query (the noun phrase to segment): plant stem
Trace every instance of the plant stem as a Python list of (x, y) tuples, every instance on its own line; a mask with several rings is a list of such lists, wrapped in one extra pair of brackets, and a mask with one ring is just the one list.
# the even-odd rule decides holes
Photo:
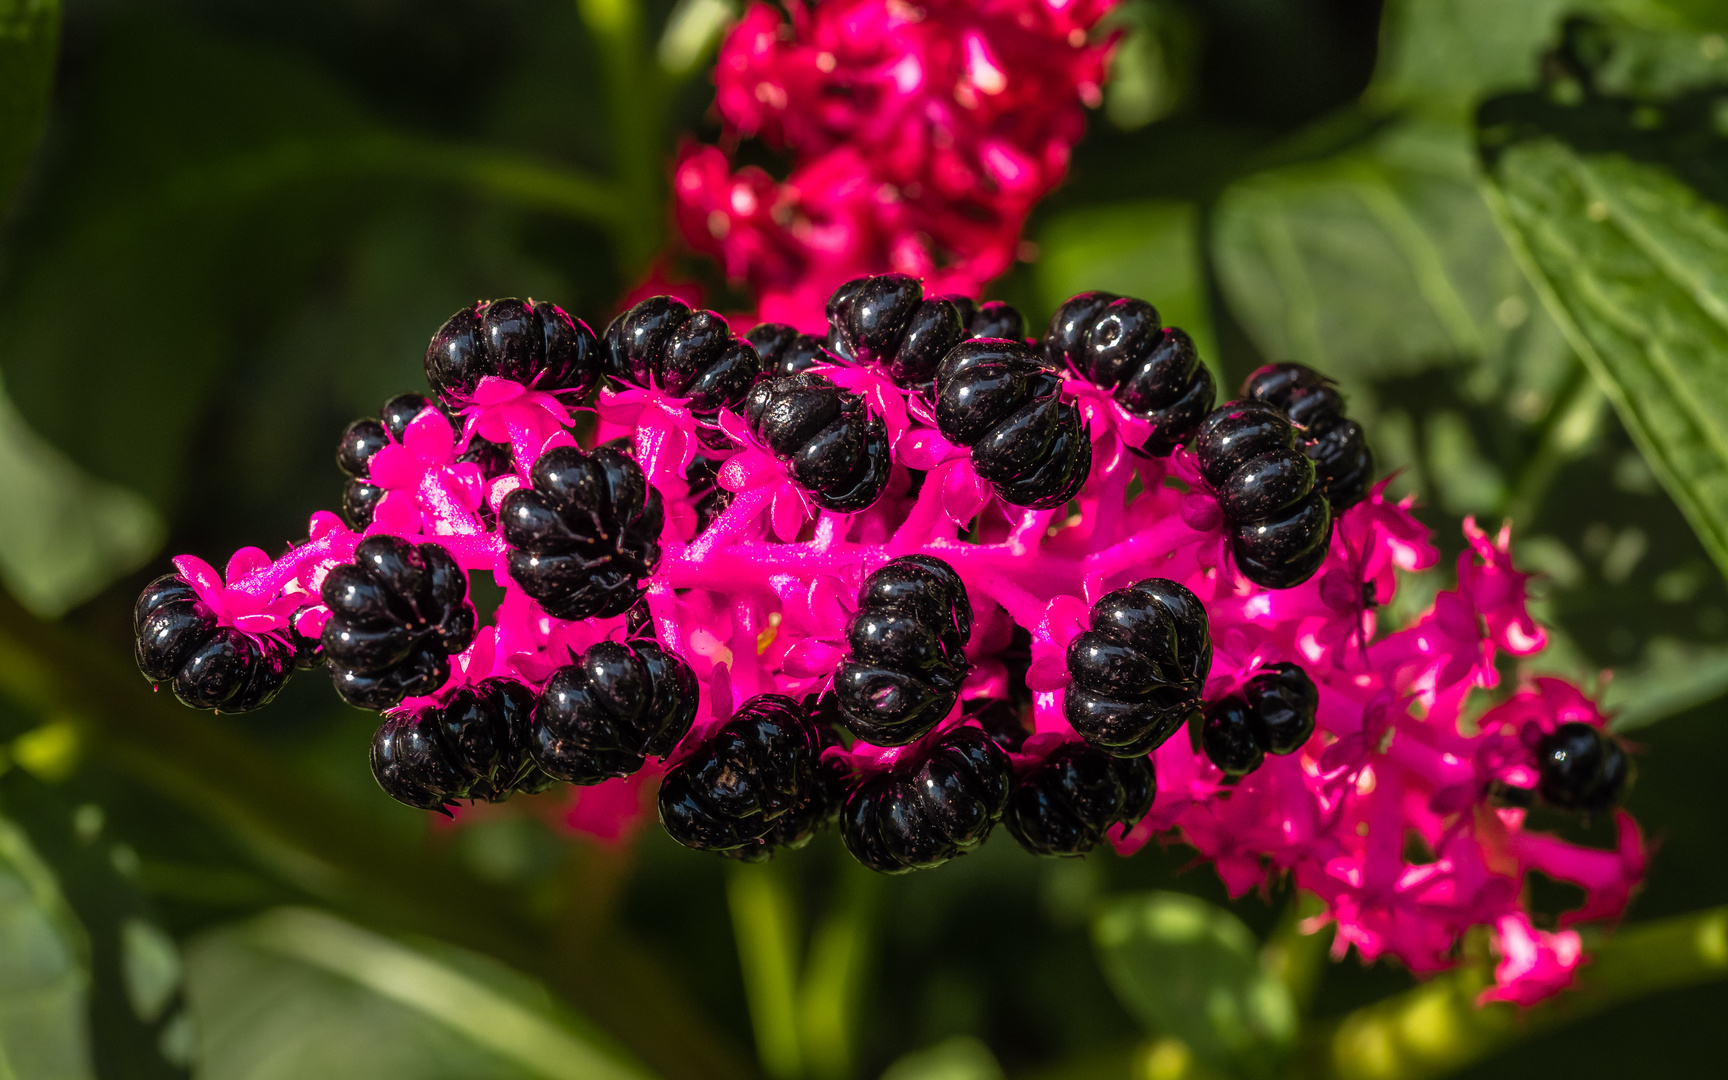
[(800, 1029), (807, 1067), (814, 1080), (844, 1080), (854, 1073), (860, 1006), (874, 944), (874, 925), (884, 879), (848, 858), (843, 858), (835, 884), (836, 896), (814, 931), (800, 1002)]
[(1481, 964), (1456, 969), (1419, 987), (1350, 1013), (1330, 1031), (1317, 1033), (1311, 1042), (1318, 1074), (1349, 1080), (1420, 1080), (1447, 1075), (1485, 1058), (1513, 1042), (1567, 1025), (1644, 995), (1728, 977), (1728, 905), (1626, 927), (1597, 947), (1579, 977), (1579, 986), (1526, 1011), (1505, 1003), (1477, 1007), (1476, 996), (1492, 982), (1489, 970)]
[(760, 1061), (765, 1073), (774, 1080), (796, 1080), (805, 1073), (798, 1024), (798, 925), (795, 901), (778, 864), (770, 862), (755, 864), (740, 863), (729, 867), (727, 893), (744, 985)]
[(661, 128), (665, 90), (658, 67), (646, 48), (640, 0), (576, 0), (577, 9), (589, 32), (604, 85), (615, 184), (628, 204), (632, 227), (619, 234), (618, 241), (624, 246), (618, 257), (628, 277), (640, 272), (659, 247), (663, 222)]
[(1548, 489), (1560, 468), (1577, 454), (1593, 432), (1606, 399), (1598, 383), (1581, 363), (1575, 360), (1564, 383), (1540, 424), (1535, 451), (1527, 458), (1509, 487), (1500, 509), (1500, 517), (1526, 528), (1540, 510)]

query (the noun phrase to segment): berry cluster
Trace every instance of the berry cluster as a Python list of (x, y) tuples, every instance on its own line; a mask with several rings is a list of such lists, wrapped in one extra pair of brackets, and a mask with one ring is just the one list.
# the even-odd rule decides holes
[[(280, 558), (243, 548), (222, 574), (189, 555), (143, 593), (137, 611), (139, 667), (191, 705), (240, 712), (269, 701), (295, 664), (325, 663), (346, 701), (386, 713), (371, 753), (376, 778), (394, 799), (424, 809), (630, 777), (658, 760), (660, 822), (682, 844), (749, 861), (802, 845), (828, 824), (861, 863), (888, 874), (933, 866), (977, 848), (997, 823), (1038, 856), (1080, 856), (1107, 841), (1124, 853), (1174, 827), (1240, 892), (1280, 869), (1323, 898), (1349, 944), (1430, 970), (1471, 925), (1527, 926), (1519, 885), (1528, 870), (1585, 884), (1588, 912), (1616, 912), (1643, 870), (1635, 826), (1614, 856), (1548, 841), (1505, 848), (1507, 792), (1537, 791), (1552, 806), (1602, 813), (1624, 793), (1630, 762), (1590, 703), (1568, 687), (1516, 692), (1466, 730), (1457, 723), (1469, 689), (1495, 686), (1497, 652), (1523, 656), (1542, 646), (1506, 545), (1470, 528), (1456, 588), (1406, 628), (1380, 635), (1362, 601), (1389, 602), (1404, 571), (1438, 558), (1407, 508), (1368, 486), (1373, 461), (1330, 382), (1295, 364), (1261, 369), (1238, 400), (1213, 411), (1213, 382), (1187, 338), (1142, 301), (1089, 292), (1068, 301), (1036, 344), (1012, 307), (924, 294), (919, 281), (888, 274), (841, 285), (822, 336), (769, 324), (740, 339), (720, 316), (659, 296), (633, 306), (598, 336), (552, 305), (504, 299), (459, 311), (432, 340), (425, 363), (436, 399), (404, 394), (342, 436), (348, 522), (323, 512)], [(1374, 893), (1372, 883), (1414, 872), (1403, 847), (1365, 843), (1368, 821), (1395, 820), (1446, 854), (1447, 899)], [(468, 596), (471, 575), (489, 575), (504, 597), (482, 623)], [(596, 425), (577, 442), (576, 410), (592, 399)]]

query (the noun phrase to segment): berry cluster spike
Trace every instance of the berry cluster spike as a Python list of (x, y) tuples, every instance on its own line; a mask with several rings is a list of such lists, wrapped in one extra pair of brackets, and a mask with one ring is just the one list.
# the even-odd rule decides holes
[[(1124, 854), (1173, 829), (1241, 893), (1282, 872), (1323, 899), (1344, 943), (1427, 970), (1446, 965), (1464, 931), (1481, 924), (1534, 955), (1577, 958), (1565, 931), (1536, 931), (1519, 901), (1529, 871), (1582, 885), (1586, 919), (1617, 915), (1643, 873), (1643, 843), (1623, 812), (1618, 851), (1587, 850), (1525, 829), (1523, 804), (1608, 814), (1625, 792), (1631, 762), (1592, 703), (1566, 684), (1541, 680), (1461, 727), (1467, 698), (1498, 683), (1497, 657), (1542, 649), (1505, 536), (1469, 528), (1456, 585), (1407, 627), (1381, 633), (1371, 607), (1392, 600), (1399, 576), (1438, 560), (1425, 528), (1364, 477), (1373, 464), (1330, 383), (1304, 368), (1262, 369), (1238, 400), (1210, 413), (1213, 386), (1189, 339), (1142, 301), (1088, 292), (1064, 304), (1037, 346), (1012, 308), (923, 293), (917, 280), (893, 275), (842, 285), (826, 336), (768, 325), (740, 339), (721, 317), (660, 296), (633, 306), (598, 336), (551, 304), (504, 299), (463, 309), (433, 337), (426, 361), (435, 396), (401, 395), (341, 437), (347, 521), (323, 511), (280, 557), (244, 548), (222, 574), (190, 555), (145, 590), (135, 613), (139, 668), (192, 706), (239, 712), (267, 703), (295, 667), (324, 663), (349, 703), (386, 712), (372, 749), (373, 773), (390, 797), (422, 809), (660, 774), (660, 821), (680, 843), (751, 861), (800, 846), (830, 824), (860, 862), (888, 873), (933, 866), (977, 848), (999, 822), (1028, 852), (1075, 857), (1108, 842)], [(471, 581), (488, 576), (503, 594), (494, 611), (476, 612)], [(597, 379), (596, 424), (578, 442), (576, 419)], [(1564, 986), (1561, 960), (1518, 968)], [(1495, 993), (1537, 993), (1513, 971)], [(1435, 855), (1414, 863), (1412, 833)]]

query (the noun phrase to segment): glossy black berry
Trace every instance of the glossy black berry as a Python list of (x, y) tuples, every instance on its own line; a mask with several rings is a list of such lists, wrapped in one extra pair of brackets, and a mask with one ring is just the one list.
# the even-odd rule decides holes
[(751, 343), (736, 337), (725, 319), (713, 311), (695, 310), (670, 295), (647, 298), (613, 320), (604, 333), (608, 375), (627, 383), (657, 389), (672, 397), (688, 399), (688, 407), (701, 418), (710, 419), (722, 408), (737, 408), (764, 367)]
[(1071, 743), (1061, 746), (1028, 771), (1016, 778), (1004, 821), (1010, 832), (1026, 850), (1041, 856), (1081, 856), (1099, 846), (1112, 826), (1121, 824), (1124, 834), (1149, 812), (1156, 793), (1156, 776), (1149, 757), (1116, 758), (1084, 743)]
[[(833, 823), (838, 818), (853, 784), (850, 768), (842, 756), (821, 756), (821, 751), (841, 743), (832, 728), (817, 721), (819, 744), (815, 779), (804, 799), (793, 808), (778, 818), (771, 829), (757, 843), (724, 850), (720, 853), (729, 858), (752, 863), (767, 861), (780, 851), (801, 849), (806, 846), (819, 830)], [(805, 704), (808, 709), (812, 703), (807, 699)]]
[(1618, 741), (1593, 725), (1575, 721), (1562, 724), (1541, 739), (1536, 749), (1538, 770), (1537, 794), (1550, 805), (1562, 810), (1600, 813), (1619, 803), (1630, 779), (1631, 765), (1628, 755)]
[[(351, 422), (338, 442), (337, 465), (348, 478), (342, 497), (342, 512), (350, 527), (361, 531), (371, 524), (376, 507), (385, 494), (385, 490), (369, 481), (370, 461), (384, 446), (401, 441), (411, 421), (434, 402), (422, 395), (405, 392), (388, 399), (380, 409), (380, 418), (365, 418)], [(491, 479), (511, 471), (513, 465), (509, 447), (474, 436), (457, 461), (478, 464), (485, 479)], [(483, 506), (481, 512), (490, 525), (491, 509)]]
[(1156, 425), (1153, 434), (1141, 449), (1155, 455), (1169, 455), (1178, 444), (1188, 443), (1214, 401), (1215, 385), (1209, 370), (1202, 364), (1191, 338), (1181, 328), (1165, 328), (1155, 307), (1144, 301), (1101, 292), (1074, 295), (1057, 310), (1046, 332), (1042, 350), (1049, 365), (1070, 370), (1103, 389), (1112, 390), (1114, 399), (1131, 413)]
[(1088, 629), (1072, 639), (1067, 651), (1067, 665), (1072, 681), (1065, 694), (1065, 717), (1078, 733), (1091, 744), (1118, 757), (1142, 757), (1163, 743), (1199, 710), (1201, 691), (1211, 666), (1212, 646), (1205, 610), (1193, 593), (1174, 581), (1154, 578), (1106, 594), (1092, 607)]
[(1266, 752), (1277, 755), (1290, 755), (1306, 744), (1315, 727), (1318, 698), (1317, 688), (1305, 670), (1295, 663), (1282, 662), (1264, 666), (1244, 687), (1243, 694), (1253, 716), (1257, 735)]
[(842, 723), (857, 737), (878, 746), (903, 746), (925, 735), (952, 710), (969, 666), (963, 650), (971, 636), (972, 610), (965, 587), (951, 567), (931, 555), (909, 555), (891, 561), (867, 577), (859, 592), (857, 609), (845, 628), (849, 652), (835, 673), (834, 693)]
[(535, 697), (529, 688), (512, 679), (492, 678), (458, 689), (445, 704), (388, 716), (375, 735), (371, 752), (372, 771), (381, 788), (394, 799), (417, 808), (438, 811), (460, 799), (501, 800), (514, 792), (538, 793), (555, 782), (537, 768), (528, 753), (527, 736)]
[(729, 720), (666, 773), (658, 794), (660, 822), (673, 839), (688, 847), (722, 852), (748, 846), (760, 846), (781, 819), (805, 807), (819, 778), (820, 737), (806, 710), (795, 700), (778, 694), (761, 694), (746, 701)]
[(892, 464), (886, 428), (881, 418), (870, 412), (861, 396), (842, 389), (821, 374), (806, 373), (770, 379), (753, 386), (744, 403), (744, 415), (753, 437), (783, 464), (789, 476), (805, 490), (816, 505), (835, 512), (854, 513), (873, 505), (886, 487)]
[(1232, 696), (1210, 704), (1205, 709), (1201, 732), (1202, 746), (1207, 756), (1227, 777), (1242, 777), (1258, 769), (1264, 760), (1265, 748), (1258, 735), (1252, 709), (1243, 698)]
[(451, 406), (466, 404), (483, 377), (498, 377), (534, 387), (538, 391), (581, 396), (599, 377), (602, 356), (598, 341), (589, 327), (552, 303), (506, 298), (478, 302), (455, 313), (431, 339), (425, 358), (426, 378), (442, 400)]
[(840, 360), (827, 350), (820, 338), (799, 332), (796, 328), (786, 324), (761, 323), (747, 333), (746, 340), (757, 350), (762, 372), (770, 378), (798, 374), (818, 364), (837, 364)]
[(141, 672), (153, 683), (168, 683), (176, 698), (190, 707), (242, 713), (270, 702), (297, 666), (297, 648), (276, 634), (252, 635), (231, 626), (220, 626), (214, 612), (197, 597), (192, 585), (174, 573), (154, 579), (141, 593), (134, 607), (135, 659)]
[(1019, 752), (1033, 731), (1023, 710), (1006, 700), (974, 698), (963, 704), (963, 715), (975, 723), (1000, 746), (1011, 753)]
[(918, 279), (893, 273), (846, 282), (830, 296), (827, 307), (830, 329), (828, 346), (836, 355), (852, 363), (881, 366), (899, 386), (926, 391), (946, 352), (968, 335), (961, 311), (950, 297), (925, 298)]
[(621, 615), (637, 601), (640, 581), (658, 564), (664, 519), (661, 497), (648, 483), (638, 463), (620, 451), (602, 447), (590, 453), (566, 445), (544, 452), (530, 471), (531, 487), (517, 489), (506, 496), (499, 508), (510, 576), (549, 614), (562, 620)]
[(1317, 484), (1314, 463), (1300, 446), (1300, 433), (1285, 414), (1267, 403), (1250, 400), (1227, 403), (1206, 417), (1194, 442), (1201, 473), (1217, 496), (1239, 569), (1251, 581), (1268, 588), (1286, 588), (1308, 580), (1324, 560), (1331, 533), (1331, 507)]
[(1318, 482), (1335, 513), (1365, 499), (1374, 479), (1374, 458), (1361, 426), (1344, 415), (1345, 402), (1334, 382), (1312, 369), (1294, 362), (1262, 366), (1245, 381), (1241, 397), (1271, 404), (1304, 429), (1304, 450), (1316, 462)]
[(897, 762), (888, 771), (863, 779), (850, 794), (841, 815), (841, 834), (846, 847), (863, 866), (889, 875), (933, 867), (979, 847), (1004, 812), (1009, 796), (1012, 765), (1006, 753), (980, 729), (962, 725)]
[(967, 337), (1001, 339), (1023, 342), (1026, 337), (1024, 318), (1019, 310), (1002, 301), (988, 301), (977, 305), (973, 310), (966, 310), (970, 305), (969, 300), (967, 306), (962, 308)]
[(540, 694), (534, 710), (529, 749), (543, 771), (560, 780), (585, 785), (632, 774), (641, 769), (647, 757), (666, 757), (689, 730), (699, 702), (695, 673), (682, 658), (651, 641), (635, 640), (626, 642), (600, 641), (551, 676)]
[(1076, 406), (1060, 399), (1061, 378), (1057, 371), (1041, 363), (1026, 345), (1001, 340), (982, 339), (963, 342), (948, 352), (936, 375), (936, 414), (939, 430), (948, 441), (970, 449), (973, 468), (1005, 502), (1038, 510), (1064, 506), (1082, 487), (1091, 468), (1091, 441)]
[(321, 597), (332, 614), (322, 634), (322, 646), (338, 692), (350, 704), (379, 711), (398, 704), (404, 697), (432, 694), (449, 679), (450, 657), (472, 645), (478, 626), (477, 613), (468, 598), (468, 577), (446, 549), (435, 543), (414, 544), (395, 536), (375, 535), (360, 541), (353, 562), (332, 568), (321, 587)]

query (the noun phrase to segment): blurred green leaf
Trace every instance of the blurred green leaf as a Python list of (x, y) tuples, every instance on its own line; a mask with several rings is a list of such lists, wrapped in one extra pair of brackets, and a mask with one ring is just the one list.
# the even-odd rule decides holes
[(1648, 643), (1642, 662), (1617, 670), (1600, 698), (1603, 709), (1613, 714), (1612, 727), (1620, 732), (1633, 730), (1717, 699), (1728, 692), (1728, 646), (1698, 644), (1670, 638), (1655, 638)]
[(14, 189), (34, 151), (46, 121), (59, 42), (60, 0), (0, 0), (0, 218), (4, 217)]
[(1728, 322), (1728, 189), (1728, 144), (1715, 129), (1716, 95), (1701, 90), (1669, 104), (1663, 122), (1653, 125), (1636, 103), (1606, 98), (1567, 108), (1536, 94), (1500, 99), (1482, 110), (1483, 138), (1499, 219), (1550, 309), (1616, 408), (1620, 418), (1721, 569), (1728, 574)]
[(889, 1066), (882, 1075), (881, 1080), (1004, 1080), (1003, 1070), (988, 1047), (978, 1039), (968, 1036), (957, 1036), (932, 1047), (905, 1055)]
[(39, 858), (25, 834), (10, 821), (0, 817), (0, 1076), (22, 1080), (82, 1080), (93, 1075), (88, 1049), (87, 996), (89, 977), (86, 942), (78, 921), (62, 897), (51, 869)]
[(1040, 252), (1036, 267), (1039, 306), (1051, 311), (1070, 296), (1083, 291), (1101, 290), (1145, 298), (1156, 306), (1167, 325), (1181, 326), (1192, 336), (1204, 361), (1219, 375), (1218, 358), (1198, 240), (1198, 212), (1192, 203), (1151, 200), (1140, 202), (1090, 206), (1056, 215), (1045, 224), (1037, 239)]
[(1477, 189), (1466, 136), (1447, 125), (1411, 124), (1391, 128), (1366, 145), (1324, 161), (1265, 172), (1227, 189), (1217, 209), (1211, 247), (1225, 295), (1264, 356), (1272, 360), (1295, 359), (1356, 385), (1437, 366), (1485, 361), (1495, 376), (1497, 397), (1533, 392), (1549, 401), (1569, 362), (1568, 348), (1521, 275)]
[(1154, 891), (1109, 902), (1093, 924), (1093, 936), (1103, 966), (1124, 1005), (1154, 1033), (1172, 1036), (1187, 1044), (1203, 1060), (1234, 1075), (1268, 1075), (1297, 1035), (1298, 1019), (1288, 987), (1261, 966), (1257, 940), (1235, 915), (1194, 896)]
[(588, 1027), (520, 984), (521, 979), (471, 956), (461, 966), (310, 909), (280, 909), (248, 923), (201, 937), (188, 950), (189, 993), (203, 1040), (201, 1076), (214, 1080), (231, 1077), (348, 1077), (387, 1080), (426, 1078), (537, 1077), (558, 1080), (639, 1080), (652, 1076)]

